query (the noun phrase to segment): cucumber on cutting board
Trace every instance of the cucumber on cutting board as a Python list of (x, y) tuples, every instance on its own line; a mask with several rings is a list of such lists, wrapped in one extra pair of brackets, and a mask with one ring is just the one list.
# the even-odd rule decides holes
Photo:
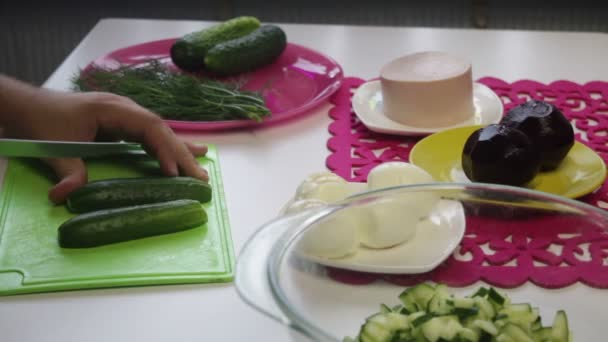
[(91, 182), (71, 193), (67, 200), (67, 207), (71, 212), (80, 213), (103, 209), (116, 208), (137, 205), (171, 201), (181, 199), (190, 199), (204, 203), (210, 201), (212, 196), (212, 189), (208, 183), (200, 180), (188, 177), (148, 177), (144, 178), (126, 178), (102, 180)]
[(192, 200), (177, 200), (175, 201), (114, 209), (96, 211), (75, 216), (61, 225), (58, 230), (59, 245), (63, 248), (81, 248), (94, 247), (153, 236), (179, 232), (197, 227), (207, 222), (207, 215), (199, 202)]
[(252, 32), (261, 26), (258, 18), (247, 16), (238, 17), (199, 31), (188, 34), (177, 40), (171, 47), (170, 53), (173, 63), (183, 70), (192, 71), (196, 71), (204, 68), (204, 59), (207, 51), (215, 45), (219, 43), (244, 36)]
[(208, 51), (205, 57), (205, 68), (212, 72), (221, 75), (232, 75), (252, 70), (270, 63), (274, 61), (284, 50), (287, 44), (286, 36), (284, 32), (280, 27), (272, 25), (263, 25), (263, 26), (249, 34), (239, 38), (230, 40), (217, 44)]
[(552, 326), (543, 327), (538, 309), (526, 303), (520, 304), (512, 304), (509, 298), (492, 288), (481, 288), (471, 296), (459, 298), (449, 294), (445, 285), (432, 285), (424, 283), (403, 291), (399, 297), (401, 304), (391, 307), (382, 303), (379, 312), (367, 318), (355, 339), (345, 338), (344, 341), (369, 342), (514, 342), (572, 342), (572, 335), (569, 329), (566, 313), (561, 310), (557, 312)]

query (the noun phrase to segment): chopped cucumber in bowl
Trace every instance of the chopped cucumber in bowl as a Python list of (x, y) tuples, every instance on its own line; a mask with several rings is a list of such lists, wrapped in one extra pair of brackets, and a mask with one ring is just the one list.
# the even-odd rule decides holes
[[(604, 323), (608, 299), (599, 283), (587, 283), (582, 272), (567, 262), (579, 256), (573, 249), (580, 235), (607, 231), (608, 215), (577, 202), (534, 193), (516, 188), (475, 184), (464, 185), (442, 184), (404, 186), (361, 194), (336, 203), (285, 216), (264, 227), (245, 249), (244, 265), (253, 269), (241, 267), (242, 276), (236, 278), (240, 294), (263, 312), (305, 334), (315, 341), (340, 342), (348, 335), (358, 342), (375, 341), (570, 341), (571, 329), (578, 341), (605, 341), (608, 328)], [(430, 273), (418, 275), (381, 272), (376, 273), (329, 266), (302, 256), (300, 246), (307, 232), (321, 224), (346, 212), (355, 211), (418, 192), (431, 192), (463, 204), (468, 233), (467, 240), (449, 261)], [(536, 254), (540, 243), (561, 246), (560, 259), (549, 259), (548, 254)], [(549, 240), (544, 238), (554, 235), (543, 222), (548, 220), (574, 233)], [(411, 260), (392, 256), (379, 265), (402, 264)], [(254, 290), (260, 283), (268, 285), (264, 297)], [(494, 249), (491, 242), (503, 240), (509, 243), (508, 250), (498, 243)], [(596, 261), (578, 259), (577, 265), (584, 267)], [(436, 246), (436, 240), (422, 245), (429, 249)], [(488, 234), (493, 231), (499, 232), (496, 239)], [(266, 257), (257, 256), (267, 250)], [(414, 283), (429, 282), (413, 287)], [(504, 254), (485, 258), (499, 252)], [(523, 270), (518, 266), (535, 268)], [(542, 205), (543, 209), (537, 209), (536, 204)]]
[(423, 283), (403, 291), (399, 296), (399, 304), (392, 306), (381, 304), (380, 311), (367, 318), (363, 324), (356, 338), (345, 337), (344, 342), (478, 342), (572, 342), (572, 334), (568, 326), (567, 314), (562, 310), (557, 312), (551, 325), (543, 325), (538, 309), (527, 303), (513, 304), (509, 297), (491, 288), (481, 287), (471, 295), (463, 297), (457, 297), (448, 293), (446, 285), (434, 285)]

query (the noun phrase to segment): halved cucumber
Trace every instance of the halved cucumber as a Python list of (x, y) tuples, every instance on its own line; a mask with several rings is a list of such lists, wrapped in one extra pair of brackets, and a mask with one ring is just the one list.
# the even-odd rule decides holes
[(210, 201), (212, 196), (212, 189), (208, 183), (200, 180), (188, 177), (146, 177), (142, 178), (121, 178), (102, 180), (91, 182), (71, 193), (67, 199), (67, 207), (71, 212), (80, 213), (104, 209), (117, 208), (136, 205), (166, 202), (181, 199), (195, 200), (204, 203)]
[(194, 228), (207, 222), (207, 215), (199, 202), (192, 200), (178, 200), (169, 202), (96, 211), (75, 216), (61, 225), (58, 230), (59, 245), (64, 248), (82, 248), (99, 246), (153, 236), (178, 232)]

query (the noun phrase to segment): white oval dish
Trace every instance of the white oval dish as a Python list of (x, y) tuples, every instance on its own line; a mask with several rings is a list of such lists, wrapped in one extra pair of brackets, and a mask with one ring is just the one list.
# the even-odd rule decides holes
[(452, 128), (474, 125), (486, 125), (498, 123), (502, 117), (504, 108), (501, 100), (491, 89), (480, 83), (473, 83), (473, 100), (475, 111), (473, 116), (459, 124), (450, 126), (440, 127), (418, 127), (410, 126), (395, 122), (387, 117), (383, 111), (383, 101), (380, 80), (374, 80), (362, 84), (355, 92), (352, 98), (352, 103), (354, 112), (364, 125), (371, 130), (380, 133), (400, 135), (410, 135), (415, 136), (426, 135)]
[(435, 268), (451, 255), (457, 247), (464, 236), (466, 225), (464, 209), (460, 201), (441, 200), (428, 217), (420, 221), (417, 226), (417, 232), (411, 240), (393, 247), (381, 249), (373, 249), (360, 246), (356, 254), (338, 259), (325, 258), (303, 253), (297, 253), (301, 257), (325, 266), (370, 273), (395, 274), (415, 274), (428, 272)]

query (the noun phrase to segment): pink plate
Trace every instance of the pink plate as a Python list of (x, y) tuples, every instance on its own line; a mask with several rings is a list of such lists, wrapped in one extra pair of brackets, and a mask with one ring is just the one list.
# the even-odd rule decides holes
[[(339, 88), (343, 75), (341, 67), (332, 59), (316, 51), (294, 44), (289, 43), (281, 56), (272, 64), (249, 73), (238, 76), (236, 80), (244, 83), (243, 88), (247, 90), (261, 91), (266, 104), (271, 111), (272, 115), (260, 123), (249, 120), (232, 120), (208, 122), (165, 120), (173, 129), (205, 131), (222, 130), (256, 126), (267, 126), (296, 116), (304, 113), (321, 103)], [(159, 59), (171, 67), (177, 69), (170, 60), (169, 53), (170, 48), (175, 39), (164, 39), (131, 46), (114, 51), (93, 61), (88, 67), (94, 64), (105, 67), (113, 68), (122, 65), (132, 65), (144, 63), (152, 59)]]

